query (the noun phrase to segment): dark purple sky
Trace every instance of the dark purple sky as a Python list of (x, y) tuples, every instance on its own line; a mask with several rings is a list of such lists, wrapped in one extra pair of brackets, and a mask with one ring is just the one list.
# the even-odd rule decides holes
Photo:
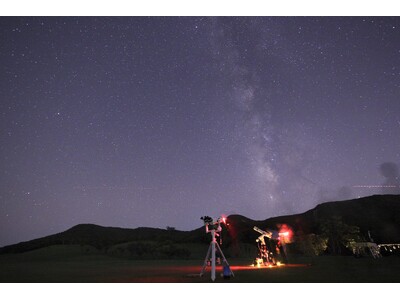
[(374, 194), (400, 192), (397, 166), (400, 162), (400, 17), (247, 17), (243, 18), (185, 17), (0, 17), (0, 108), (1, 116), (0, 149), (1, 153), (0, 198), (0, 246), (60, 232), (80, 223), (133, 228), (143, 226), (189, 230), (201, 227), (201, 215), (240, 214), (256, 219), (303, 212), (322, 202), (347, 199)]

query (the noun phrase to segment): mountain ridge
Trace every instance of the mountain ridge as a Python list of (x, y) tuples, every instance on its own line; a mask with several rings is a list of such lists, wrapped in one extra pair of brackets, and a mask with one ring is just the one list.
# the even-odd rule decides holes
[[(238, 214), (228, 216), (227, 232), (223, 235), (229, 239), (244, 243), (253, 243), (257, 233), (252, 230), (254, 226), (276, 230), (280, 224), (285, 224), (291, 227), (296, 234), (306, 234), (318, 232), (321, 222), (335, 216), (340, 217), (347, 224), (359, 227), (362, 234), (369, 232), (377, 242), (400, 242), (400, 195), (374, 195), (362, 198), (321, 203), (309, 210), (298, 214), (278, 216), (262, 220), (254, 220)], [(204, 232), (204, 228), (200, 227), (190, 231), (184, 231), (172, 229), (164, 229), (148, 227), (127, 228), (102, 226), (88, 223), (76, 225), (62, 232), (36, 239), (6, 246), (0, 248), (0, 254), (9, 253), (21, 253), (53, 245), (66, 244), (90, 245), (98, 249), (105, 249), (118, 244), (137, 241), (150, 241), (180, 243), (209, 243), (209, 237)]]

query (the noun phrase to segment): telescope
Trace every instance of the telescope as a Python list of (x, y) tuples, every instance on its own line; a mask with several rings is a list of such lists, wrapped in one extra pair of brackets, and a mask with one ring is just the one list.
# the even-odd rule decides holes
[(217, 242), (216, 238), (222, 230), (222, 228), (220, 224), (221, 222), (225, 223), (227, 218), (220, 216), (215, 222), (212, 217), (204, 216), (199, 219), (203, 220), (206, 229), (206, 233), (210, 233), (212, 238), (200, 275), (200, 277), (203, 276), (209, 261), (211, 264), (211, 280), (215, 282), (216, 274), (216, 253), (218, 252), (222, 258), (223, 270), (223, 274), (224, 278), (229, 278), (234, 275), (230, 268), (229, 264), (224, 255), (220, 247)]

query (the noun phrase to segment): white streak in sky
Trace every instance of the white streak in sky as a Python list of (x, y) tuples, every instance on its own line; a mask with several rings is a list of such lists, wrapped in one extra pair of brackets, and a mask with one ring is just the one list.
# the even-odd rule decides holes
[(250, 66), (244, 64), (240, 58), (240, 53), (238, 48), (230, 38), (229, 33), (229, 29), (218, 22), (218, 19), (213, 19), (212, 43), (213, 47), (214, 57), (219, 66), (218, 68), (227, 79), (231, 88), (230, 94), (236, 110), (242, 114), (243, 123), (241, 129), (238, 133), (240, 139), (245, 148), (245, 152), (253, 171), (254, 181), (258, 190), (264, 209), (270, 209), (275, 206), (278, 199), (277, 188), (279, 184), (279, 178), (272, 164), (274, 155), (273, 155), (271, 135), (273, 131), (272, 127), (269, 121), (269, 112), (264, 106), (261, 110), (256, 107), (258, 99), (257, 93), (260, 89), (260, 84), (255, 75), (257, 70), (252, 70)]

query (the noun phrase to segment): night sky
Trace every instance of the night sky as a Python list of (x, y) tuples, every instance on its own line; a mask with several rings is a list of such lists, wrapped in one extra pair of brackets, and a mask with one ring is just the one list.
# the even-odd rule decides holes
[(42, 17), (0, 17), (0, 160), (0, 246), (57, 233), (81, 223), (131, 228), (143, 226), (162, 228), (170, 226), (180, 230), (191, 230), (202, 226), (201, 215), (237, 214), (259, 220), (274, 216), (304, 212), (323, 202), (349, 199), (375, 194), (400, 193), (398, 167), (400, 163), (400, 17)]

